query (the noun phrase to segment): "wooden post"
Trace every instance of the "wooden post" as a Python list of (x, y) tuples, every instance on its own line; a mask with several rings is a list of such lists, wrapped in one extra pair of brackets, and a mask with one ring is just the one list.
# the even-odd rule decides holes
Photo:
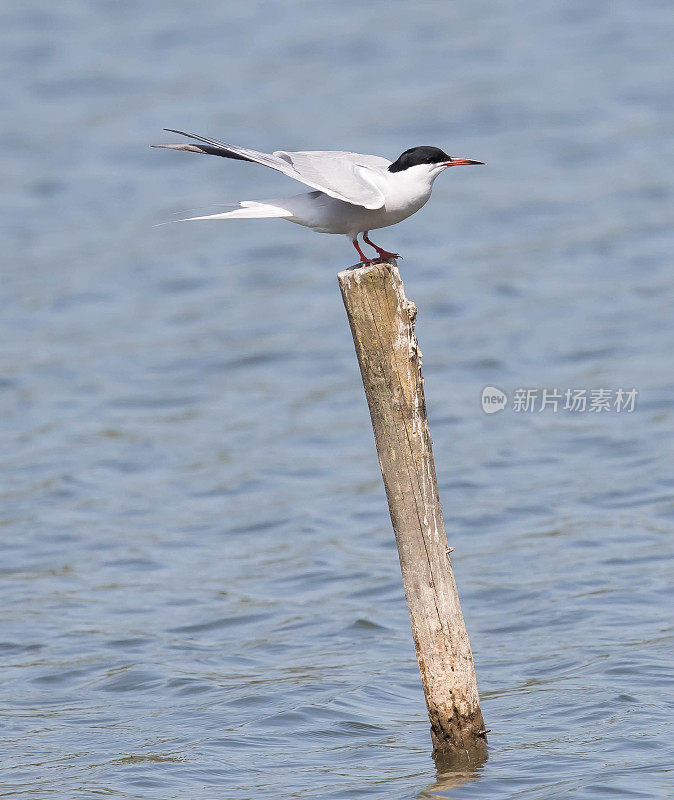
[(482, 758), (486, 751), (486, 733), (480, 706), (473, 659), (452, 570), (442, 514), (425, 405), (420, 352), (414, 330), (416, 306), (406, 298), (397, 266), (389, 262), (340, 271), (338, 278), (355, 345), (368, 404), (398, 552), (420, 672), (431, 725), (432, 742), (436, 751), (466, 751)]

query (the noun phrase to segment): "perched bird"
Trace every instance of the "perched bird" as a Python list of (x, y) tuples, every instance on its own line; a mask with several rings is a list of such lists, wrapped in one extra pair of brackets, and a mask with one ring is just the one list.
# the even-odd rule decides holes
[[(405, 151), (393, 163), (384, 157), (339, 151), (306, 151), (296, 152), (276, 151), (270, 154), (171, 129), (164, 130), (187, 137), (199, 143), (151, 145), (161, 148), (213, 155), (256, 163), (272, 168), (314, 189), (310, 192), (264, 202), (244, 201), (234, 205), (233, 210), (206, 216), (191, 217), (187, 220), (243, 218), (283, 218), (321, 233), (348, 235), (363, 264), (398, 256), (372, 243), (368, 236), (370, 230), (391, 226), (407, 218), (423, 207), (430, 197), (434, 181), (446, 168), (461, 165), (477, 165), (485, 162), (451, 157), (439, 148), (428, 146), (415, 147)], [(370, 259), (362, 251), (357, 238), (362, 233), (363, 240), (377, 252), (379, 259)]]

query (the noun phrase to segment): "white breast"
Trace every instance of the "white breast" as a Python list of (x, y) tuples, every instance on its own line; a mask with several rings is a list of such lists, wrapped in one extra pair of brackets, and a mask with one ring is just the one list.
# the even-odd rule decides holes
[(392, 173), (387, 170), (380, 170), (375, 179), (378, 187), (384, 195), (385, 203), (381, 209), (367, 209), (332, 198), (321, 192), (313, 192), (299, 195), (285, 202), (285, 207), (292, 211), (293, 216), (290, 221), (309, 227), (320, 233), (346, 234), (353, 237), (362, 232), (397, 224), (419, 210), (431, 198), (432, 182), (427, 169), (422, 165), (399, 172)]

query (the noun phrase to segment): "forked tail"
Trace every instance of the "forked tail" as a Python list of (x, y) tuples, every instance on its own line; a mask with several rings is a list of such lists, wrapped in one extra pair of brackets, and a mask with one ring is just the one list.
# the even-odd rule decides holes
[(267, 203), (252, 201), (242, 201), (235, 207), (232, 210), (216, 214), (187, 218), (176, 221), (190, 221), (212, 219), (239, 218), (287, 218), (293, 216), (292, 212), (282, 207)]

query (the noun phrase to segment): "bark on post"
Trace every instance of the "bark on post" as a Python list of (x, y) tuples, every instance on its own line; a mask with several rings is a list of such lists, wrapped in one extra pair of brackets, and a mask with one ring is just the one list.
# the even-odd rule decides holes
[(419, 666), (431, 725), (432, 744), (437, 751), (467, 751), (481, 758), (485, 751), (485, 729), (480, 706), (473, 658), (452, 571), (442, 514), (425, 405), (420, 352), (414, 330), (416, 307), (406, 297), (397, 266), (389, 262), (341, 271), (338, 278), (355, 345), (368, 404), (396, 541)]

